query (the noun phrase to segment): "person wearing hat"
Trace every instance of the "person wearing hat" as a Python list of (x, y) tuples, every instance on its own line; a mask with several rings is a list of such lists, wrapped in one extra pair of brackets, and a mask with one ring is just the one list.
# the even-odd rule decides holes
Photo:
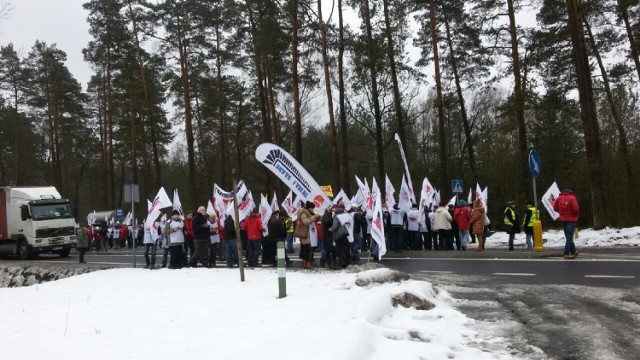
[(314, 269), (315, 267), (313, 263), (313, 255), (311, 249), (311, 242), (309, 232), (309, 226), (317, 221), (321, 216), (317, 214), (312, 215), (312, 212), (315, 206), (312, 202), (308, 201), (304, 205), (304, 207), (298, 210), (297, 215), (298, 222), (297, 220), (296, 228), (293, 235), (300, 238), (300, 257), (303, 261), (303, 269)]
[(455, 209), (453, 215), (454, 220), (458, 227), (459, 236), (461, 245), (461, 250), (466, 251), (468, 245), (470, 225), (469, 224), (471, 217), (471, 212), (465, 200), (459, 200)]
[(513, 200), (507, 202), (507, 206), (504, 211), (504, 220), (503, 220), (506, 230), (507, 234), (509, 234), (509, 238), (508, 243), (510, 252), (514, 250), (514, 246), (515, 234), (519, 232), (519, 227), (520, 219), (519, 215), (515, 210), (516, 202)]

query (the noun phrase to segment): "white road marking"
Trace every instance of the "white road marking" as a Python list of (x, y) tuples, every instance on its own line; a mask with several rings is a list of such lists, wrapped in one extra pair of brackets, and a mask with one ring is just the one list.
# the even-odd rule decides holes
[(420, 273), (430, 273), (447, 274), (451, 274), (455, 272), (451, 271), (442, 271), (430, 270), (426, 270), (424, 271), (420, 271)]
[(588, 278), (594, 278), (613, 279), (633, 279), (636, 277), (635, 276), (615, 275), (586, 275), (583, 277)]
[(537, 274), (529, 273), (493, 273), (493, 275), (506, 276), (534, 276)]

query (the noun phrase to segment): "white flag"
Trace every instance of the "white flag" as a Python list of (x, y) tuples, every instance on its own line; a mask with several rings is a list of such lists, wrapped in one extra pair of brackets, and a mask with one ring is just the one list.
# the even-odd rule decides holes
[(173, 210), (175, 210), (179, 211), (181, 220), (182, 219), (184, 219), (184, 213), (179, 196), (178, 190), (176, 189), (174, 190), (173, 201)]
[(410, 195), (410, 199), (412, 203), (416, 203), (416, 199), (410, 174), (405, 154), (401, 140), (398, 134), (396, 132), (395, 136), (395, 140), (397, 141), (399, 148), (402, 160), (403, 160), (404, 170), (406, 176), (406, 180), (408, 187), (408, 188)]
[(483, 204), (484, 204), (485, 214), (488, 213), (488, 187), (484, 187), (486, 188), (481, 192)]
[(425, 212), (424, 208), (431, 209), (434, 201), (434, 189), (428, 179), (425, 177), (423, 180), (421, 190), (421, 199), (419, 205), (419, 209), (423, 217)]
[(161, 187), (158, 193), (151, 204), (145, 222), (144, 227), (150, 229), (155, 221), (158, 217), (160, 215), (161, 209), (172, 206), (172, 203), (163, 187)]
[(407, 183), (406, 182), (405, 177), (403, 176), (400, 190), (399, 195), (398, 207), (404, 211), (405, 213), (409, 211), (410, 210), (412, 206), (410, 194)]
[(352, 204), (350, 200), (347, 196), (343, 189), (341, 189), (334, 199), (333, 202), (334, 205), (337, 205), (340, 200), (342, 200), (344, 205), (346, 209), (349, 209), (350, 208)]
[(395, 204), (396, 203), (394, 198), (395, 192), (395, 190), (390, 180), (386, 174), (385, 187), (385, 202), (388, 208), (392, 208)]
[(544, 206), (547, 210), (555, 222), (559, 217), (559, 213), (555, 212), (553, 208), (554, 204), (556, 200), (560, 194), (560, 191), (558, 187), (556, 182), (554, 182), (541, 199)]
[[(479, 184), (477, 182), (476, 189), (475, 199), (480, 201), (482, 206), (484, 207), (484, 205), (485, 205), (483, 200), (482, 191)], [(486, 207), (485, 209), (485, 214), (486, 212)]]
[(207, 206), (206, 213), (209, 215), (215, 215), (215, 211), (212, 204), (211, 200), (209, 200)]
[(379, 249), (379, 253), (378, 255), (379, 259), (386, 254), (386, 243), (384, 233), (384, 224), (382, 208), (382, 200), (379, 192), (375, 201), (375, 205), (371, 227), (371, 236), (374, 241), (378, 244)]
[[(375, 209), (375, 204), (374, 204), (376, 197), (380, 194), (381, 196), (381, 192), (375, 178), (373, 178), (372, 188), (367, 200), (367, 212), (373, 212)], [(381, 205), (384, 206), (384, 204)]]
[(309, 224), (309, 234), (311, 245), (311, 247), (314, 247), (318, 246), (318, 235), (315, 221), (314, 223)]
[(272, 208), (265, 196), (261, 193), (261, 199), (259, 208), (259, 212), (262, 222), (262, 224), (265, 229), (264, 233), (263, 231), (263, 236), (267, 236), (269, 234), (268, 229), (268, 222), (273, 212)]
[(471, 187), (469, 193), (468, 197), (467, 202), (469, 205), (472, 205), (473, 200), (472, 193), (473, 195), (473, 191)]
[(353, 243), (354, 241), (353, 231), (354, 224), (353, 219), (353, 213), (345, 213), (337, 215), (337, 217), (341, 224), (345, 226), (345, 227), (348, 231), (348, 239), (349, 243)]
[(360, 207), (364, 204), (365, 200), (365, 199), (360, 189), (358, 189), (357, 193), (353, 197), (351, 200), (351, 203), (356, 205)]
[(447, 205), (455, 206), (457, 198), (457, 195), (454, 195), (449, 201)]
[(277, 195), (275, 191), (274, 190), (273, 200), (272, 198), (271, 206), (272, 212), (279, 211), (279, 203), (277, 199)]

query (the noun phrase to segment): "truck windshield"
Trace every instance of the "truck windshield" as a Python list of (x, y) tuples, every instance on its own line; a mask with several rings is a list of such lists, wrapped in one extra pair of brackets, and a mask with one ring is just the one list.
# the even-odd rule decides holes
[(55, 204), (31, 204), (31, 214), (33, 219), (36, 220), (61, 219), (59, 218), (73, 218), (73, 214), (69, 203), (59, 203)]

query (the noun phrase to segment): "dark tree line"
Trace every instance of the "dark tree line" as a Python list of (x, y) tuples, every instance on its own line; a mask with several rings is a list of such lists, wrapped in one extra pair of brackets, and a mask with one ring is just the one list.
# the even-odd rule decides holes
[[(76, 204), (81, 215), (95, 209), (123, 208), (122, 187), (128, 182), (140, 183), (142, 198), (152, 197), (160, 186), (179, 189), (185, 206), (194, 207), (210, 198), (213, 182), (230, 189), (232, 167), (256, 192), (285, 194), (281, 184), (253, 159), (254, 148), (263, 141), (277, 143), (299, 159), (320, 183), (353, 192), (354, 174), (382, 180), (387, 173), (398, 189), (403, 168), (393, 134), (398, 133), (404, 145), (416, 190), (425, 175), (449, 198), (451, 179), (464, 179), (466, 187), (489, 186), (490, 212), (500, 219), (503, 202), (516, 198), (520, 204), (532, 197), (527, 157), (530, 149), (536, 147), (544, 162), (537, 188), (544, 190), (554, 181), (577, 192), (584, 208), (582, 222), (597, 227), (638, 225), (640, 216), (629, 199), (636, 199), (640, 145), (640, 119), (637, 114), (640, 74), (640, 6), (636, 0), (529, 0), (412, 0), (339, 0), (333, 9), (328, 1), (294, 0), (199, 1), (195, 0), (90, 0), (84, 4), (92, 38), (82, 53), (94, 72), (88, 84), (79, 84), (65, 65), (66, 53), (54, 45), (37, 41), (27, 53), (19, 54), (11, 43), (0, 47), (0, 117), (0, 183), (20, 185), (53, 184)], [(536, 19), (524, 24), (516, 23), (521, 14)], [(417, 61), (407, 45), (411, 44), (420, 51)]]

